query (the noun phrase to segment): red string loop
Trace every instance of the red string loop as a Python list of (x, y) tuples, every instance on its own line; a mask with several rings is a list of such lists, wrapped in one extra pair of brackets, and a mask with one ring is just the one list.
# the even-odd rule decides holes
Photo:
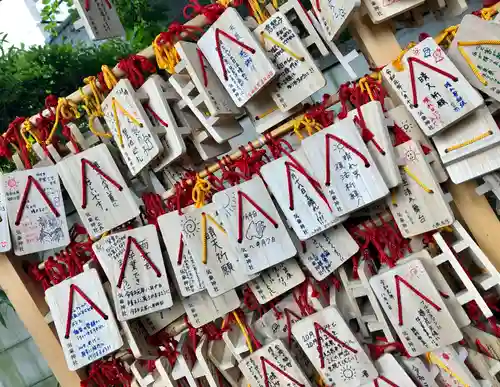
[(409, 57), (408, 60), (409, 72), (412, 91), (413, 101), (414, 108), (418, 107), (417, 92), (416, 83), (416, 79), (414, 71), (414, 63), (418, 63), (422, 65), (439, 74), (451, 79), (452, 81), (457, 82), (459, 78), (447, 72), (424, 61), (416, 57)]
[(228, 79), (227, 71), (225, 62), (223, 56), (221, 45), (221, 35), (239, 46), (243, 49), (251, 53), (252, 55), (255, 54), (255, 49), (243, 43), (238, 40), (233, 36), (222, 30), (216, 27), (215, 33), (216, 49), (218, 53), (223, 74), (224, 80), (227, 81)]
[(28, 199), (31, 187), (34, 185), (37, 190), (44, 200), (49, 208), (56, 217), (60, 217), (59, 213), (53, 204), (50, 200), (38, 181), (34, 177), (30, 175), (28, 178), (26, 186), (23, 195), (21, 199), (20, 206), (17, 212), (15, 224), (17, 226), (20, 224)]
[(68, 339), (70, 334), (71, 323), (73, 315), (72, 310), (73, 312), (73, 305), (74, 293), (77, 292), (105, 321), (109, 318), (78, 286), (74, 284), (70, 285), (69, 293), (68, 310), (66, 327), (65, 338)]
[(81, 204), (82, 209), (85, 209), (87, 205), (87, 189), (88, 181), (87, 183), (86, 165), (90, 166), (92, 169), (117, 188), (120, 192), (123, 191), (123, 187), (117, 182), (108, 175), (103, 172), (97, 165), (82, 157), (81, 162), (81, 168), (82, 190), (82, 206)]
[(202, 6), (197, 0), (189, 0), (189, 4), (184, 7), (183, 11), (183, 15), (185, 19), (189, 20), (199, 15), (204, 15), (210, 23), (208, 24), (213, 24), (222, 14), (226, 9), (225, 7), (218, 3), (210, 4)]
[(243, 243), (243, 198), (245, 199), (258, 211), (276, 228), (280, 227), (277, 222), (264, 210), (251, 198), (245, 193), (239, 190), (237, 194), (238, 196), (238, 243)]
[(330, 149), (330, 140), (333, 140), (337, 142), (342, 145), (353, 153), (357, 156), (363, 161), (366, 168), (370, 168), (370, 164), (368, 160), (362, 153), (345, 141), (337, 136), (332, 134), (328, 133), (325, 135), (326, 157), (326, 174), (325, 185), (328, 186), (331, 184)]
[(158, 278), (161, 277), (161, 273), (157, 267), (147, 255), (141, 245), (137, 242), (136, 238), (132, 237), (133, 236), (128, 236), (125, 249), (122, 266), (121, 265), (120, 273), (117, 284), (117, 288), (121, 288), (122, 284), (125, 274), (125, 270), (127, 265), (131, 250), (132, 244), (135, 246), (139, 253), (146, 262), (155, 273)]
[(156, 68), (146, 57), (139, 55), (131, 55), (126, 58), (121, 60), (118, 64), (118, 68), (124, 72), (134, 88), (136, 89), (140, 87), (144, 84), (145, 80), (144, 74), (152, 74), (156, 72)]

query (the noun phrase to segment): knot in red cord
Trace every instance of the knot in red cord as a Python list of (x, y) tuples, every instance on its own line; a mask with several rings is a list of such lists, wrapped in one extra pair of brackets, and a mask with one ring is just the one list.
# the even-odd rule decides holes
[(139, 88), (144, 84), (145, 80), (144, 74), (151, 74), (156, 72), (156, 68), (146, 57), (138, 55), (131, 55), (126, 58), (121, 60), (118, 64), (118, 68), (124, 72), (134, 88)]
[(312, 105), (305, 114), (306, 118), (312, 119), (320, 124), (324, 128), (328, 127), (332, 125), (334, 121), (335, 115), (334, 111), (328, 110), (327, 105), (329, 100), (331, 96), (326, 93), (323, 97), (323, 102)]
[(193, 18), (198, 15), (204, 15), (210, 23), (208, 24), (213, 24), (222, 14), (226, 9), (225, 7), (218, 3), (210, 4), (202, 6), (197, 0), (189, 0), (189, 4), (184, 7), (183, 12), (184, 17), (189, 20)]
[(44, 291), (51, 287), (50, 281), (49, 278), (46, 273), (39, 269), (38, 267), (38, 263), (30, 263), (27, 271), (29, 276), (34, 280), (41, 283), (44, 290)]
[(400, 126), (395, 123), (392, 127), (392, 131), (394, 135), (393, 147), (394, 146), (395, 147), (402, 144), (406, 143), (406, 142), (411, 140), (411, 138)]
[(65, 266), (56, 260), (51, 255), (45, 262), (44, 268), (47, 275), (51, 281), (53, 285), (55, 285), (63, 281), (68, 278), (68, 274), (65, 268)]
[(182, 34), (185, 34), (187, 38), (191, 39), (195, 41), (200, 37), (197, 34), (203, 34), (204, 30), (198, 26), (194, 26), (182, 24), (178, 22), (174, 22), (170, 24), (168, 31), (171, 35), (172, 38), (175, 38), (175, 42), (172, 42), (172, 44), (179, 40), (183, 40)]
[(58, 103), (58, 97), (52, 93), (45, 98), (45, 108), (48, 109), (57, 107)]
[(148, 224), (152, 224), (157, 225), (157, 218), (162, 215), (166, 213), (161, 196), (155, 193), (144, 193), (142, 197), (145, 209), (145, 213)]

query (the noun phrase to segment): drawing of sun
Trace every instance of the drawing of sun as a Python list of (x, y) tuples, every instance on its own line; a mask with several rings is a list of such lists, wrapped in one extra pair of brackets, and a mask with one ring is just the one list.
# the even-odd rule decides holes
[(346, 364), (341, 370), (341, 376), (344, 382), (350, 381), (354, 379), (356, 376), (356, 370), (352, 368), (353, 367), (349, 364)]
[(185, 217), (181, 222), (181, 227), (185, 236), (189, 239), (194, 236), (199, 232), (200, 228), (200, 223), (192, 217)]
[(415, 150), (411, 148), (409, 148), (406, 152), (405, 156), (406, 160), (411, 161), (415, 161), (417, 158), (417, 154)]

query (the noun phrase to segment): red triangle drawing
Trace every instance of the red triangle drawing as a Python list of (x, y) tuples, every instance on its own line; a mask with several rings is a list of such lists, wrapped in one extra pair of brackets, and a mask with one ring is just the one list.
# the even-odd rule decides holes
[(300, 387), (305, 387), (305, 384), (301, 383), (291, 376), (291, 375), (284, 371), (276, 365), (269, 360), (262, 356), (260, 357), (261, 361), (261, 364), (264, 376), (264, 382), (266, 387), (269, 387), (269, 379), (266, 364), (285, 377), (296, 385)]
[(66, 327), (65, 338), (68, 339), (70, 334), (71, 322), (73, 313), (73, 300), (75, 291), (100, 315), (104, 320), (108, 320), (108, 316), (75, 284), (71, 284), (70, 287), (69, 292), (68, 311)]
[(245, 199), (258, 211), (276, 228), (280, 225), (265, 211), (252, 199), (245, 193), (239, 190), (237, 194), (238, 196), (238, 243), (242, 243), (243, 239), (243, 198)]
[(251, 47), (238, 40), (233, 36), (222, 30), (216, 27), (215, 32), (215, 37), (216, 49), (218, 53), (221, 65), (223, 72), (224, 80), (227, 81), (228, 79), (226, 67), (223, 57), (221, 46), (221, 35), (238, 45), (243, 49), (251, 53), (251, 54), (255, 54), (256, 50)]
[(322, 346), (322, 339), (319, 333), (321, 331), (325, 334), (332, 340), (346, 349), (355, 354), (359, 351), (351, 347), (336, 337), (330, 332), (328, 331), (318, 323), (314, 321), (314, 326), (316, 334), (316, 338), (318, 351), (320, 356), (321, 368), (324, 368), (325, 366), (324, 356)]
[(143, 258), (151, 267), (158, 277), (161, 277), (161, 273), (156, 266), (147, 255), (141, 246), (134, 237), (128, 236), (125, 249), (123, 261), (120, 272), (119, 278), (116, 286), (120, 289), (124, 278), (126, 268), (130, 254), (132, 243), (136, 248), (140, 254)]
[(61, 215), (59, 213), (44, 191), (40, 184), (33, 176), (29, 175), (26, 186), (21, 199), (20, 206), (17, 212), (15, 224), (17, 226), (19, 225), (27, 203), (29, 193), (32, 185), (34, 185), (50, 209), (57, 218)]
[(439, 306), (421, 292), (406, 281), (405, 279), (398, 275), (395, 275), (396, 288), (396, 292), (398, 307), (398, 312), (399, 326), (403, 325), (403, 311), (401, 298), (401, 294), (400, 283), (402, 283), (415, 294), (428, 303), (439, 312), (441, 309)]
[(422, 65), (439, 74), (449, 78), (455, 82), (459, 80), (457, 77), (426, 62), (418, 58), (414, 57), (409, 57), (408, 62), (410, 77), (413, 99), (413, 104), (415, 108), (418, 107), (417, 95), (416, 84), (414, 69), (414, 62), (418, 63)]
[(90, 166), (90, 167), (113, 185), (120, 191), (123, 191), (123, 187), (113, 179), (102, 171), (102, 170), (93, 163), (83, 157), (81, 160), (81, 167), (82, 189), (82, 206), (81, 204), (82, 209), (85, 209), (87, 205), (87, 184), (86, 165)]
[(290, 162), (286, 161), (284, 164), (285, 166), (287, 177), (288, 186), (289, 202), (289, 208), (292, 212), (294, 210), (294, 206), (293, 187), (291, 179), (291, 170), (292, 168), (305, 177), (320, 197), (325, 203), (331, 211), (331, 208), (327, 200), (325, 195), (322, 191), (319, 182), (312, 177), (305, 169), (303, 166), (295, 162)]
[(351, 145), (344, 140), (337, 136), (330, 133), (325, 134), (326, 158), (326, 173), (325, 186), (329, 186), (331, 181), (330, 160), (330, 141), (335, 141), (343, 146), (359, 157), (363, 161), (366, 168), (370, 167), (370, 164), (367, 158), (359, 151)]

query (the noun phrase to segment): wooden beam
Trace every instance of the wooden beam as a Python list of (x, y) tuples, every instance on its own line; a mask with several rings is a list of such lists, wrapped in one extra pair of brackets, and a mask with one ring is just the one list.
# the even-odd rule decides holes
[(363, 16), (357, 13), (350, 24), (349, 30), (372, 68), (373, 67), (383, 66), (396, 58), (401, 51), (401, 47), (397, 41), (391, 26), (389, 23), (373, 24), (367, 14)]
[(32, 281), (22, 268), (22, 259), (0, 254), (0, 286), (6, 293), (20, 319), (22, 320), (27, 330), (34, 340), (53, 373), (62, 387), (72, 387), (79, 386), (85, 375), (70, 371), (64, 358), (63, 351), (56, 334), (44, 320), (44, 316), (49, 309), (44, 299), (44, 293), (39, 284)]
[(448, 182), (449, 190), (453, 197), (454, 203), (453, 209), (456, 213), (457, 217), (462, 219), (479, 246), (496, 268), (500, 272), (500, 245), (499, 241), (500, 231), (500, 223), (497, 216), (484, 195), (478, 195), (475, 190), (477, 186), (476, 181), (469, 181), (458, 185)]

